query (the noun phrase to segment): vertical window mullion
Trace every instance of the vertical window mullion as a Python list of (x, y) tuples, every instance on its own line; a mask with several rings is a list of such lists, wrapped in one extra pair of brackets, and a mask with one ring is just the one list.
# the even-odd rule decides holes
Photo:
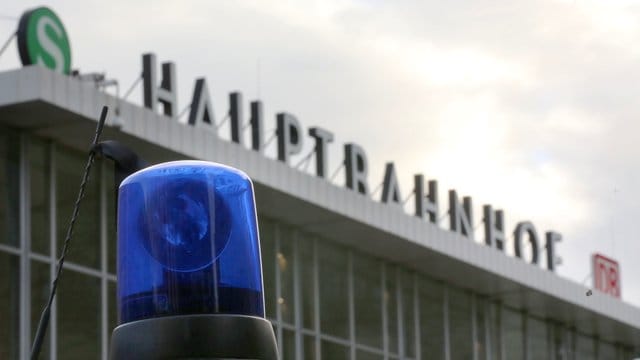
[(528, 315), (526, 312), (522, 313), (522, 324), (523, 342), (524, 356), (525, 360), (530, 360), (530, 352), (531, 352), (529, 348), (531, 343), (529, 338), (528, 319)]
[(395, 291), (396, 289), (395, 298), (396, 296), (397, 338), (398, 354), (400, 359), (405, 359), (404, 324), (404, 317), (402, 291), (402, 287), (400, 273), (400, 268), (396, 266), (395, 271)]
[(493, 356), (492, 352), (495, 351), (492, 349), (491, 328), (490, 324), (493, 318), (491, 311), (491, 303), (487, 300), (486, 300), (483, 307), (482, 311), (484, 312), (484, 323), (482, 326), (484, 327), (485, 345), (485, 359), (492, 360)]
[[(283, 334), (282, 323), (281, 304), (282, 300), (281, 281), (281, 274), (280, 267), (276, 264), (275, 269), (275, 273), (276, 279), (275, 278), (276, 291), (276, 325), (277, 345), (281, 352), (283, 348)], [(280, 250), (280, 237), (281, 233), (280, 229), (280, 225), (276, 223), (274, 226), (274, 238), (276, 258), (277, 260), (279, 258)], [(282, 353), (280, 355), (282, 358)]]
[(389, 358), (389, 352), (388, 329), (387, 302), (388, 302), (386, 294), (386, 287), (387, 265), (383, 263), (381, 271), (381, 281), (382, 303), (382, 310), (383, 334), (383, 346), (384, 358), (385, 360)]
[(445, 284), (443, 287), (443, 312), (444, 342), (445, 360), (451, 360), (450, 343), (450, 337), (449, 328), (450, 330), (449, 321), (449, 295), (448, 288)]
[(473, 360), (478, 360), (479, 356), (478, 352), (478, 348), (476, 345), (478, 335), (477, 326), (478, 326), (477, 319), (477, 305), (476, 296), (473, 292), (471, 295), (471, 334), (472, 344), (471, 342)]
[(351, 360), (356, 360), (356, 343), (355, 320), (354, 288), (353, 261), (353, 252), (349, 249), (347, 258), (348, 280), (348, 304), (349, 308), (348, 312), (349, 320), (349, 329), (350, 351), (350, 356)]
[[(57, 199), (56, 188), (57, 184), (56, 169), (56, 148), (55, 143), (49, 143), (49, 175), (50, 179), (49, 184), (49, 209), (50, 219), (49, 223), (50, 247), (50, 283), (53, 283), (56, 274), (57, 258)], [(57, 326), (57, 301), (54, 297), (51, 308), (49, 328), (50, 350), (50, 360), (57, 360), (57, 339), (58, 335)]]
[(503, 320), (504, 316), (503, 315), (503, 307), (501, 303), (499, 303), (497, 309), (497, 315), (498, 319), (497, 323), (498, 327), (498, 344), (500, 351), (499, 350), (499, 355), (501, 360), (507, 360), (505, 356), (504, 331)]
[(27, 359), (30, 357), (31, 343), (31, 295), (30, 256), (29, 258), (31, 233), (30, 228), (30, 188), (28, 146), (28, 136), (23, 133), (20, 136), (19, 177), (19, 210), (20, 214), (19, 218), (20, 250), (21, 254), (20, 259), (20, 345), (20, 359)]
[(549, 321), (545, 321), (546, 330), (547, 338), (547, 355), (550, 360), (555, 360), (556, 354), (555, 348), (554, 331), (554, 325), (553, 323)]
[(321, 349), (320, 326), (320, 316), (319, 285), (319, 274), (318, 255), (318, 251), (317, 240), (313, 238), (313, 284), (314, 310), (315, 350), (315, 354), (316, 360), (321, 360)]
[(418, 285), (417, 274), (414, 273), (412, 276), (413, 299), (414, 315), (414, 324), (415, 350), (415, 355), (416, 359), (422, 359), (421, 352), (421, 344), (420, 321), (420, 311), (418, 291)]
[(299, 231), (294, 231), (292, 235), (293, 239), (293, 269), (294, 303), (295, 344), (295, 353), (296, 359), (303, 359), (303, 349), (302, 320), (300, 278), (299, 244)]

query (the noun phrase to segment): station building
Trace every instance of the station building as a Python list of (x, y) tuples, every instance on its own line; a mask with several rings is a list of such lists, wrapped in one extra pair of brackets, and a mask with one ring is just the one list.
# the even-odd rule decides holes
[[(312, 174), (305, 173), (233, 141), (224, 140), (197, 127), (185, 125), (145, 107), (122, 101), (88, 83), (35, 65), (0, 73), (0, 268), (0, 359), (27, 359), (41, 310), (46, 300), (87, 155), (87, 151), (102, 104), (118, 110), (118, 118), (110, 116), (102, 138), (118, 140), (137, 150), (150, 164), (179, 159), (200, 159), (218, 162), (244, 170), (253, 180), (259, 217), (267, 317), (273, 324), (283, 359), (576, 359), (631, 360), (640, 350), (640, 309), (596, 291), (592, 296), (585, 296), (585, 287), (488, 246), (471, 241), (467, 237)], [(107, 359), (110, 332), (117, 324), (113, 164), (100, 160), (90, 182), (54, 310), (43, 354), (50, 359)]]

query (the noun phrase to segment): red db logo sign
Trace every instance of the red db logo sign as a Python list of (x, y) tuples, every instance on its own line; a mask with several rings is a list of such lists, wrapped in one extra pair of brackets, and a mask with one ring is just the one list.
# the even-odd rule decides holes
[(621, 297), (620, 271), (618, 262), (599, 254), (593, 254), (593, 270), (594, 288), (602, 292), (617, 298)]

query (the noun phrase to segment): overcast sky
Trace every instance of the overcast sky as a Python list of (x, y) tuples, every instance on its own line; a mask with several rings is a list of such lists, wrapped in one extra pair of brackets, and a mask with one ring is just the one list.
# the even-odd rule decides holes
[[(329, 160), (330, 174), (340, 165), (344, 142), (360, 143), (369, 157), (369, 187), (374, 190), (381, 181), (385, 162), (395, 161), (403, 197), (411, 194), (413, 173), (421, 173), (440, 182), (441, 208), (446, 209), (446, 192), (449, 188), (474, 198), (475, 225), (481, 222), (481, 205), (490, 204), (505, 211), (509, 234), (519, 220), (532, 220), (540, 235), (553, 228), (564, 236), (557, 249), (563, 261), (558, 274), (589, 285), (590, 255), (596, 251), (621, 262), (624, 300), (640, 306), (640, 286), (634, 276), (640, 274), (638, 233), (640, 162), (638, 107), (640, 92), (640, 6), (637, 2), (609, 0), (467, 1), (204, 1), (92, 1), (34, 1), (5, 2), (0, 9), (0, 31), (2, 43), (17, 26), (17, 19), (24, 10), (45, 3), (60, 15), (72, 43), (73, 67), (85, 72), (101, 71), (118, 80), (123, 94), (141, 72), (141, 54), (153, 50), (161, 61), (175, 61), (177, 68), (180, 110), (188, 104), (196, 77), (207, 77), (218, 121), (227, 110), (227, 92), (241, 90), (246, 100), (263, 99), (268, 130), (275, 127), (275, 113), (284, 110), (297, 116), (304, 127), (319, 126), (335, 132)], [(0, 71), (20, 66), (15, 42), (0, 59)], [(128, 100), (141, 103), (139, 87)], [(305, 138), (305, 154), (311, 145), (311, 138)], [(479, 226), (475, 236), (480, 241), (484, 236)], [(335, 182), (341, 185), (344, 176), (339, 175)], [(220, 133), (229, 138), (225, 126)]]

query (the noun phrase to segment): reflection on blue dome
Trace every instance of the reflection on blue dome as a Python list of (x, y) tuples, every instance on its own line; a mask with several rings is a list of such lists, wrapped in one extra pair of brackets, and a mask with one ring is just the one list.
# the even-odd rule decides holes
[[(178, 271), (192, 271), (211, 264), (222, 252), (229, 239), (230, 221), (231, 215), (223, 197), (218, 190), (209, 191), (206, 179), (200, 175), (191, 175), (190, 178), (177, 179), (155, 189), (146, 196), (146, 207), (148, 211), (140, 212), (140, 223), (146, 236), (141, 237), (144, 245), (150, 255), (167, 268)], [(211, 228), (210, 223), (216, 225)], [(213, 209), (213, 214), (208, 213)]]
[(120, 187), (118, 218), (118, 290), (120, 323), (151, 317), (200, 313), (227, 313), (264, 316), (259, 242), (252, 185), (248, 177), (240, 171), (219, 164), (197, 161), (179, 161), (157, 165), (138, 172), (125, 179)]

